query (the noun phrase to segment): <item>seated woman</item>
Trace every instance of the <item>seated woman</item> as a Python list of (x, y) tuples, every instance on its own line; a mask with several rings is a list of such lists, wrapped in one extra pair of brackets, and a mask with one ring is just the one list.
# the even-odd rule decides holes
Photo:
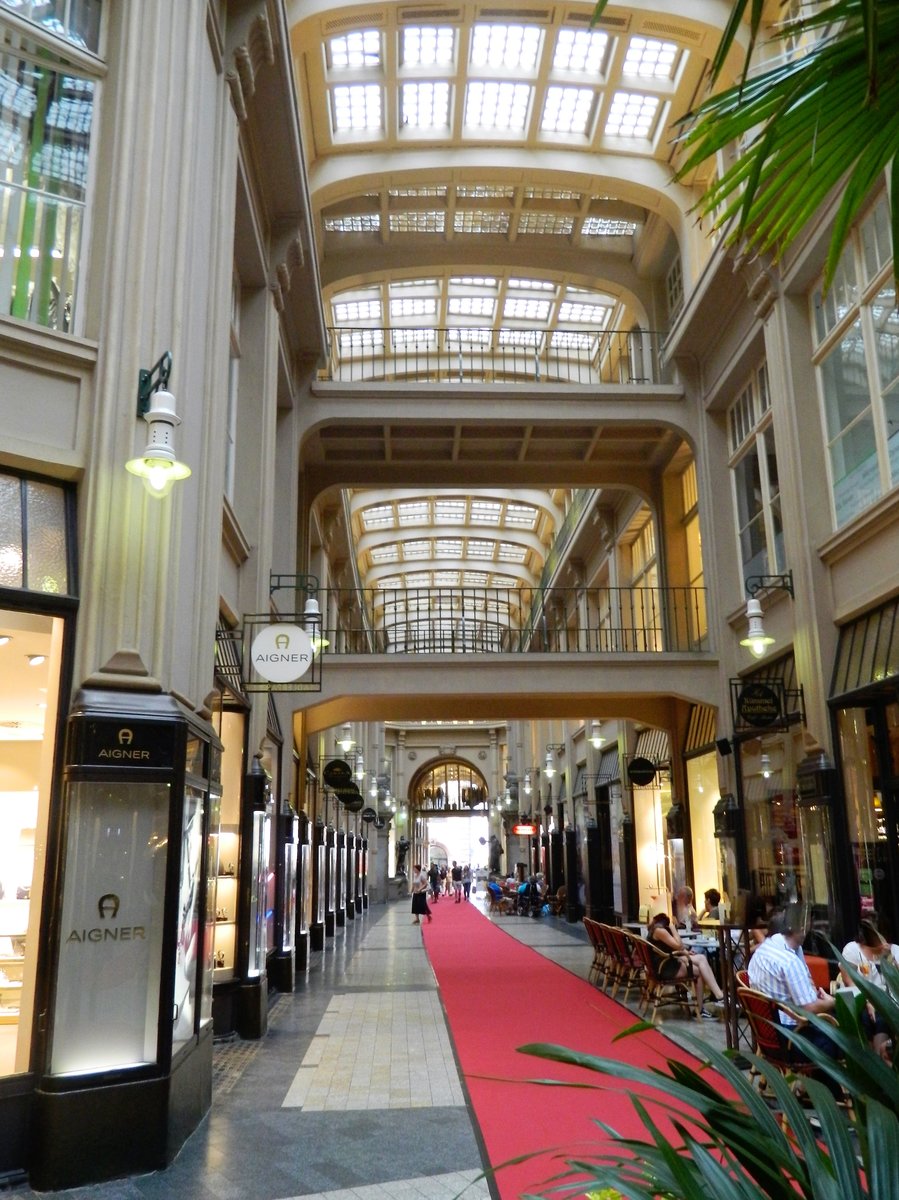
[[(659, 975), (664, 982), (693, 981), (697, 1007), (700, 1016), (706, 1019), (716, 1019), (720, 1014), (720, 1006), (723, 1001), (723, 993), (704, 954), (694, 954), (686, 948), (673, 928), (668, 914), (663, 912), (656, 915), (650, 923), (647, 938), (658, 949), (669, 957), (660, 966)], [(706, 987), (714, 996), (713, 1007), (719, 1011), (712, 1011), (702, 1005)]]
[[(844, 959), (871, 983), (880, 988), (886, 988), (887, 984), (881, 968), (882, 960), (890, 958), (899, 965), (899, 945), (889, 943), (877, 927), (877, 914), (873, 912), (859, 922), (857, 938), (844, 946), (842, 953)], [(873, 1047), (886, 1062), (891, 1062), (893, 1048), (889, 1027), (869, 1003), (860, 1015), (862, 1025)], [(856, 995), (860, 991), (846, 971), (841, 968), (840, 974), (845, 985), (851, 987)]]

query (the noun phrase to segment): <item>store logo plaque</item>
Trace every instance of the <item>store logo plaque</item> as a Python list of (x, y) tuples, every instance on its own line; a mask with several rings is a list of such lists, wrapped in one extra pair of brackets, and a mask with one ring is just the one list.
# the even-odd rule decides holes
[(175, 761), (175, 733), (173, 725), (148, 722), (130, 722), (93, 719), (86, 721), (82, 765), (172, 769)]
[(778, 692), (767, 684), (751, 683), (744, 686), (736, 697), (737, 712), (742, 723), (751, 727), (760, 728), (771, 726), (781, 720), (781, 701)]
[(250, 653), (252, 667), (261, 678), (271, 683), (288, 683), (300, 679), (312, 667), (313, 651), (311, 639), (304, 629), (294, 624), (278, 623), (264, 627), (253, 640)]

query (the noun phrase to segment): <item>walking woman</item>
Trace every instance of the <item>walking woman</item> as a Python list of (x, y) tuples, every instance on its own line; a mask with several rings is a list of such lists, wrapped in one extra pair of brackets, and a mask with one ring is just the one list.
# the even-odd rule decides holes
[(426, 916), (429, 922), (433, 918), (427, 902), (428, 874), (422, 868), (421, 864), (414, 864), (412, 880), (412, 903), (413, 923), (419, 925), (422, 914)]

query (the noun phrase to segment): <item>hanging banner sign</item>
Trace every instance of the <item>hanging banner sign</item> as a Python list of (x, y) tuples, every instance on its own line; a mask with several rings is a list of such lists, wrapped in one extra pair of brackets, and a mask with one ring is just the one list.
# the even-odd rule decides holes
[(751, 683), (744, 686), (737, 696), (736, 701), (737, 713), (742, 723), (751, 727), (762, 728), (770, 726), (781, 720), (782, 708), (779, 694), (773, 687), (759, 683)]
[(263, 627), (253, 640), (250, 653), (252, 667), (261, 678), (273, 683), (289, 683), (301, 678), (310, 668), (314, 658), (311, 639), (304, 629), (294, 624), (278, 623)]

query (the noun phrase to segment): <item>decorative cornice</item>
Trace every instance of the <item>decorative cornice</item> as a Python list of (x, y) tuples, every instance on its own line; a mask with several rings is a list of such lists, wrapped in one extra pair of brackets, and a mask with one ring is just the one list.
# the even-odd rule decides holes
[(163, 690), (161, 683), (152, 676), (136, 650), (123, 649), (116, 652), (99, 670), (88, 677), (81, 686), (89, 688), (119, 689), (160, 694)]
[(242, 123), (247, 120), (249, 102), (255, 93), (257, 75), (263, 66), (275, 64), (273, 33), (268, 16), (264, 12), (258, 14), (248, 27), (245, 40), (234, 48), (232, 56), (234, 66), (225, 73), (238, 119)]
[(276, 251), (281, 250), (281, 257), (274, 270), (274, 276), (269, 285), (274, 298), (275, 307), (279, 314), (283, 312), (286, 302), (286, 298), (291, 288), (293, 274), (305, 265), (301, 228), (294, 225), (287, 239), (276, 239)]

